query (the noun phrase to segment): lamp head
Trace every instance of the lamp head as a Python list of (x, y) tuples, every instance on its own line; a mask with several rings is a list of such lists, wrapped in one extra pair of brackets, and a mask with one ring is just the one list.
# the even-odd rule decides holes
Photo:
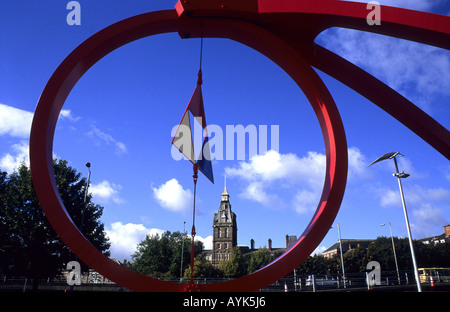
[(370, 166), (376, 163), (387, 159), (391, 159), (397, 156), (404, 156), (401, 153), (397, 152), (391, 152), (383, 155), (378, 158), (370, 164), (368, 165)]

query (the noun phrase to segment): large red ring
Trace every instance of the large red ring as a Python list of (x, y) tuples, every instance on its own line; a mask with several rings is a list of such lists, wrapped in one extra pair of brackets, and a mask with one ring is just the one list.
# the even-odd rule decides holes
[(251, 23), (239, 20), (212, 18), (196, 21), (191, 19), (181, 20), (174, 10), (168, 10), (148, 13), (126, 19), (108, 27), (92, 36), (75, 49), (58, 67), (48, 82), (38, 102), (33, 121), (30, 142), (30, 157), (32, 177), (37, 196), (50, 223), (66, 245), (86, 264), (114, 282), (134, 291), (185, 291), (186, 284), (160, 281), (134, 272), (114, 262), (97, 250), (80, 232), (65, 209), (57, 188), (53, 171), (52, 154), (54, 133), (59, 114), (66, 99), (73, 87), (89, 68), (104, 56), (121, 46), (140, 38), (168, 32), (191, 33), (202, 33), (204, 37), (228, 38), (242, 43), (266, 55), (287, 72), (303, 91), (310, 102), (318, 118), (324, 138), (327, 159), (326, 174), (322, 195), (316, 211), (309, 224), (295, 245), (274, 261), (265, 267), (249, 275), (233, 280), (219, 283), (199, 285), (199, 291), (255, 291), (285, 276), (305, 260), (323, 239), (333, 222), (339, 209), (345, 189), (348, 165), (347, 147), (344, 129), (337, 107), (323, 82), (305, 59), (288, 44), (273, 34)]

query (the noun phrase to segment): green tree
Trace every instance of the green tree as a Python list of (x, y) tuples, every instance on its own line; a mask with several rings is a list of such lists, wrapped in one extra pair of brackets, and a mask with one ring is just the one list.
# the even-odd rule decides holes
[[(172, 277), (179, 277), (180, 275), (181, 253), (183, 239), (184, 240), (183, 263), (183, 270), (188, 268), (190, 261), (191, 240), (185, 233), (184, 235), (179, 232), (171, 233), (169, 230), (160, 235), (159, 234), (148, 236), (138, 244), (136, 252), (131, 256), (133, 262), (129, 264), (130, 269), (142, 274), (153, 277), (159, 277), (163, 276)], [(202, 242), (196, 240), (194, 247), (194, 255), (202, 254), (203, 246)]]
[[(75, 256), (61, 241), (50, 225), (41, 208), (32, 184), (30, 169), (23, 163), (19, 168), (8, 177), (6, 173), (0, 172), (0, 225), (1, 229), (0, 256), (0, 270), (3, 274), (30, 277), (35, 279), (55, 276), (64, 268), (67, 262), (75, 260)], [(84, 215), (83, 233), (96, 248), (107, 255), (110, 244), (104, 231), (104, 226), (100, 221), (103, 208), (91, 202), (91, 195), (84, 204), (84, 191), (86, 180), (63, 160), (53, 160), (56, 181), (61, 197), (68, 212), (76, 225), (80, 228), (81, 216)]]
[[(356, 249), (346, 254), (344, 259), (346, 268), (350, 272), (364, 272), (368, 262), (373, 261), (379, 262), (383, 271), (396, 271), (391, 237), (379, 237), (367, 247), (367, 251)], [(450, 242), (437, 244), (424, 244), (416, 239), (413, 243), (418, 267), (450, 267)], [(394, 241), (396, 252), (399, 270), (412, 270), (413, 268), (409, 243), (408, 238), (400, 238), (394, 237)]]
[(322, 274), (333, 274), (337, 273), (340, 267), (340, 263), (336, 256), (330, 259), (326, 258), (321, 255), (310, 256), (297, 268), (297, 272), (299, 275)]
[(350, 273), (358, 272), (362, 272), (366, 271), (366, 267), (368, 262), (367, 258), (367, 252), (366, 248), (360, 247), (353, 249), (347, 253), (346, 253), (344, 258), (345, 272)]
[(234, 247), (228, 261), (221, 262), (219, 265), (219, 269), (222, 273), (224, 277), (232, 278), (236, 278), (244, 276), (248, 270), (248, 263), (246, 263), (246, 260), (239, 248)]
[[(193, 277), (196, 278), (212, 278), (220, 276), (220, 272), (215, 268), (214, 267), (210, 261), (206, 260), (205, 256), (203, 254), (199, 254), (195, 257), (194, 262), (194, 272)], [(191, 269), (190, 264), (189, 266), (184, 272), (184, 278), (185, 280), (189, 280), (191, 276)]]
[(266, 248), (261, 248), (255, 252), (250, 255), (250, 259), (248, 265), (247, 272), (248, 274), (252, 273), (268, 264), (275, 259)]
[[(7, 177), (7, 173), (0, 170), (0, 254), (4, 256), (6, 251), (8, 247), (8, 242), (10, 236), (8, 232), (9, 228), (8, 221), (8, 215), (6, 207), (7, 203), (6, 200), (6, 196), (8, 184)], [(0, 272), (3, 270), (1, 264), (3, 264), (0, 259)]]

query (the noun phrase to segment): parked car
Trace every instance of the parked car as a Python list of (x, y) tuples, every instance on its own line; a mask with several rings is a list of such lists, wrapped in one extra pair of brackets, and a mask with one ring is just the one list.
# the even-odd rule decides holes
[[(337, 286), (338, 284), (338, 280), (334, 277), (330, 275), (315, 275), (315, 283), (316, 285), (325, 286)], [(313, 284), (313, 277), (311, 274), (306, 280), (305, 286), (312, 286)]]

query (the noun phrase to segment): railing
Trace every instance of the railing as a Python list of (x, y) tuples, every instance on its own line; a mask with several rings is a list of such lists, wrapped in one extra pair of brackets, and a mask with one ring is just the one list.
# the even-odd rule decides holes
[(306, 291), (310, 292), (325, 291), (333, 291), (340, 290), (344, 291), (361, 290), (368, 290), (382, 286), (385, 287), (390, 286), (394, 287), (399, 286), (415, 285), (415, 280), (413, 271), (400, 271), (397, 276), (397, 272), (381, 272), (380, 278), (376, 280), (370, 278), (367, 272), (353, 273), (346, 273), (345, 280), (342, 275), (330, 274), (313, 274), (304, 276), (290, 277), (286, 277), (268, 286), (260, 291), (289, 291)]
[[(341, 275), (332, 274), (328, 275), (320, 274), (316, 274), (297, 276), (288, 276), (258, 291), (262, 292), (312, 292), (335, 291), (365, 291), (375, 289), (395, 290), (400, 288), (411, 287), (415, 287), (415, 279), (413, 271), (400, 271), (398, 275), (394, 270), (393, 272), (381, 272), (380, 278), (376, 283), (370, 279), (366, 272), (356, 273), (346, 273), (345, 281)], [(81, 285), (72, 287), (67, 284), (66, 276), (60, 276), (50, 279), (39, 279), (37, 284), (34, 280), (29, 278), (9, 278), (4, 275), (0, 275), (0, 291), (69, 291), (73, 290), (78, 291), (127, 291), (126, 289), (108, 280), (91, 280), (87, 282), (83, 279)], [(193, 280), (197, 284), (215, 283), (230, 280), (229, 278), (201, 278)], [(188, 283), (188, 280), (181, 280), (178, 278), (171, 278), (163, 277), (159, 280)], [(33, 287), (37, 285), (37, 289)]]

